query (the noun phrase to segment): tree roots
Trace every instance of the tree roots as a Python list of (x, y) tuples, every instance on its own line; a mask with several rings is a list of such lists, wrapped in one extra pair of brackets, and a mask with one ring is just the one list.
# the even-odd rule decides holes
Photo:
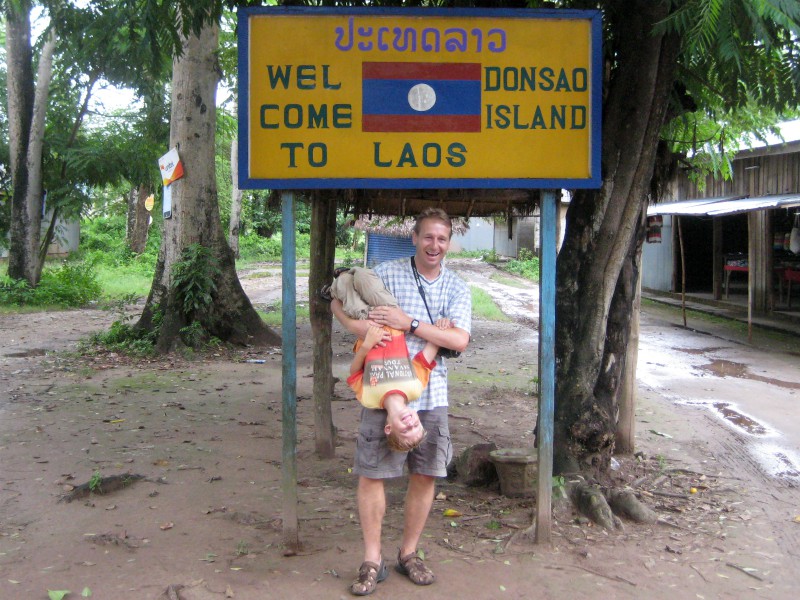
[(632, 490), (611, 488), (604, 489), (599, 486), (581, 480), (569, 486), (569, 497), (579, 512), (607, 530), (622, 529), (622, 522), (619, 515), (637, 523), (655, 523), (658, 519), (655, 512), (640, 502)]

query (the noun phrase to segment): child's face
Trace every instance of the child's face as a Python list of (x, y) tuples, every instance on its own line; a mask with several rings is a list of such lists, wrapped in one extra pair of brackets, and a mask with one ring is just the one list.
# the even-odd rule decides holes
[(423, 434), (424, 430), (416, 411), (410, 409), (406, 407), (387, 418), (385, 429), (385, 433), (388, 435), (393, 432), (401, 440), (412, 443), (418, 441)]

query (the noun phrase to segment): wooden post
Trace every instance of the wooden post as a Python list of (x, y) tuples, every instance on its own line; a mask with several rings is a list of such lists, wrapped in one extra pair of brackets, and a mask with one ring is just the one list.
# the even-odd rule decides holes
[(637, 289), (632, 308), (632, 314), (629, 339), (626, 354), (625, 366), (622, 376), (619, 404), (619, 413), (615, 444), (615, 452), (623, 454), (632, 454), (635, 449), (635, 412), (637, 392), (636, 371), (638, 360), (638, 351), (641, 302), (641, 270), (638, 272)]
[(535, 542), (539, 544), (551, 542), (552, 518), (552, 491), (555, 377), (555, 317), (556, 259), (557, 242), (556, 238), (558, 206), (555, 190), (547, 190), (542, 193), (541, 222), (540, 301), (540, 385), (538, 435), (538, 473)]
[(676, 216), (680, 251), (681, 273), (681, 301), (683, 326), (687, 328), (686, 303), (686, 269), (685, 254), (680, 215)]
[(330, 284), (333, 279), (336, 221), (336, 198), (330, 190), (314, 191), (311, 209), (311, 262), (309, 276), (309, 298), (310, 314), (313, 342), (313, 388), (315, 443), (316, 454), (320, 458), (331, 458), (335, 456), (336, 439), (331, 406), (334, 388), (332, 369), (332, 315), (329, 303), (324, 301), (318, 293), (322, 286)]
[(297, 437), (296, 404), (297, 371), (296, 350), (297, 346), (296, 331), (296, 233), (294, 195), (291, 191), (281, 193), (282, 215), (282, 405), (282, 478), (283, 502), (283, 529), (284, 555), (295, 555), (299, 550), (297, 503)]
[(723, 237), (722, 219), (719, 216), (712, 218), (712, 288), (714, 301), (722, 298), (724, 270)]

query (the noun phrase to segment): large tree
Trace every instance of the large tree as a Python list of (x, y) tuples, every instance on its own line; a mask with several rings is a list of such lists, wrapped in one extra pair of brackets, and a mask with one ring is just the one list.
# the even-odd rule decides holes
[[(612, 0), (598, 3), (604, 12), (606, 76), (603, 107), (602, 188), (575, 192), (568, 211), (564, 241), (557, 262), (555, 471), (605, 471), (614, 448), (618, 394), (626, 353), (641, 250), (642, 214), (648, 202), (658, 200), (658, 183), (675, 157), (661, 139), (666, 126), (680, 119), (691, 122), (695, 112), (719, 110), (713, 117), (723, 126), (726, 116), (753, 104), (779, 115), (796, 109), (800, 78), (798, 67), (800, 3), (777, 0), (686, 0), (682, 1)], [(569, 2), (569, 6), (587, 8), (595, 3)]]
[(280, 339), (265, 326), (242, 289), (236, 274), (233, 254), (226, 241), (220, 218), (216, 184), (215, 165), (216, 95), (219, 73), (217, 61), (219, 7), (180, 5), (174, 24), (179, 32), (179, 51), (173, 63), (171, 128), (169, 147), (178, 149), (186, 176), (171, 184), (172, 217), (164, 221), (162, 241), (151, 290), (137, 328), (145, 330), (158, 330), (158, 349), (170, 350), (186, 342), (186, 328), (198, 324), (203, 335), (211, 335), (223, 340), (242, 343), (275, 344)]
[(5, 2), (8, 118), (9, 126), (9, 160), (13, 190), (12, 195), (8, 273), (10, 277), (27, 281), (32, 287), (38, 283), (41, 270), (38, 259), (41, 221), (44, 196), (42, 161), (45, 121), (52, 70), (52, 59), (56, 42), (55, 32), (48, 32), (40, 55), (38, 73), (34, 77), (34, 54), (31, 41), (31, 3), (27, 0), (9, 1)]
[[(9, 148), (14, 197), (10, 225), (9, 276), (36, 285), (59, 217), (76, 217), (89, 202), (87, 188), (129, 180), (141, 188), (151, 186), (148, 180), (157, 180), (158, 172), (153, 158), (158, 152), (147, 143), (160, 134), (158, 150), (163, 147), (166, 129), (164, 87), (171, 63), (168, 42), (157, 44), (150, 38), (170, 40), (168, 35), (147, 31), (147, 21), (136, 5), (104, 0), (82, 3), (53, 0), (36, 3), (47, 9), (40, 18), (49, 28), (39, 41), (32, 39), (30, 19), (35, 7), (31, 0), (8, 0), (3, 3), (6, 25)], [(101, 114), (90, 114), (97, 91), (108, 84), (132, 88), (145, 103), (140, 116), (131, 111), (115, 115), (116, 123), (103, 120)], [(48, 223), (42, 224), (45, 191)], [(84, 126), (89, 116), (95, 119), (91, 129)], [(146, 193), (139, 194), (137, 206), (142, 206)], [(38, 75), (32, 75), (38, 59)], [(125, 144), (115, 143), (124, 138)]]

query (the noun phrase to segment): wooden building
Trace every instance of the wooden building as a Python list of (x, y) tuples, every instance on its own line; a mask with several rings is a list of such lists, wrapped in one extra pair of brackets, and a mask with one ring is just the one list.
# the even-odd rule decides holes
[(687, 293), (710, 294), (716, 301), (731, 297), (734, 283), (746, 281), (747, 304), (754, 312), (765, 313), (791, 306), (791, 286), (794, 282), (795, 308), (800, 306), (800, 249), (793, 253), (789, 247), (792, 229), (800, 226), (800, 141), (740, 151), (732, 162), (733, 178), (727, 181), (709, 176), (701, 187), (683, 175), (672, 182), (669, 201), (651, 206), (648, 211), (648, 221), (653, 227), (643, 254), (643, 287), (656, 290), (678, 292), (684, 288)]

